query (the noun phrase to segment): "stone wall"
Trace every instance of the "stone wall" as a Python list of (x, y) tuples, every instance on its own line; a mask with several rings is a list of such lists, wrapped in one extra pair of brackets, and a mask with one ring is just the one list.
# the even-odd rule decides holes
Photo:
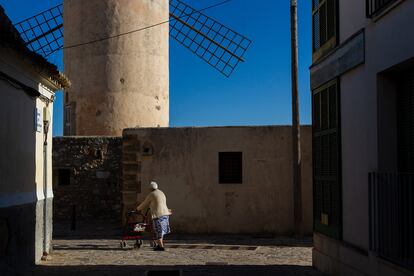
[[(152, 180), (157, 181), (161, 190), (166, 193), (169, 208), (173, 210), (171, 220), (172, 228), (175, 233), (186, 233), (273, 234), (291, 234), (294, 229), (293, 200), (291, 126), (264, 126), (262, 127), (214, 127), (192, 128), (148, 128), (126, 129), (123, 134), (123, 202), (125, 210), (134, 208), (138, 202), (142, 202), (149, 191), (148, 183)], [(312, 173), (311, 150), (311, 128), (305, 125), (302, 129), (302, 179), (303, 233), (308, 234), (312, 233)], [(219, 178), (219, 153), (236, 153), (242, 155), (242, 179), (238, 184), (223, 183)]]
[(78, 220), (87, 219), (110, 219), (119, 220), (121, 216), (121, 160), (122, 150), (120, 137), (57, 137), (53, 139), (53, 180), (54, 202), (54, 220), (68, 220), (72, 219), (74, 205), (76, 210), (76, 217)]

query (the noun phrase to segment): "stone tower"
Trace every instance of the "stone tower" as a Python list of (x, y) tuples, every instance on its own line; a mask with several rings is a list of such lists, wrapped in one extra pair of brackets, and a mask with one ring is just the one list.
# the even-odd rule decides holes
[[(65, 135), (89, 135), (116, 136), (121, 135), (123, 129), (134, 127), (166, 127), (169, 123), (169, 24), (164, 24), (149, 28), (145, 27), (169, 20), (169, 0), (64, 0), (64, 72), (72, 82), (72, 87), (65, 92)], [(114, 36), (119, 36), (111, 39), (103, 39)], [(117, 35), (132, 32), (126, 35)]]

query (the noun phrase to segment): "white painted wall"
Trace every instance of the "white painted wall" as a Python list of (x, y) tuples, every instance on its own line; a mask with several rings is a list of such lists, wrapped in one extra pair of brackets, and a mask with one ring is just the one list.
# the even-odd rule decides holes
[(33, 117), (35, 105), (35, 99), (31, 98), (24, 92), (13, 87), (4, 81), (0, 80), (1, 101), (0, 102), (0, 116), (1, 120), (0, 129), (0, 143), (2, 146), (2, 155), (0, 159), (0, 207), (6, 207), (18, 204), (33, 202), (36, 200), (35, 185), (35, 136), (33, 128)]
[[(7, 207), (35, 202), (44, 198), (43, 187), (43, 128), (38, 132), (34, 128), (35, 107), (43, 114), (43, 109), (46, 105), (46, 99), (50, 99), (54, 94), (52, 85), (38, 73), (20, 56), (16, 55), (13, 51), (2, 49), (0, 52), (0, 70), (10, 76), (24, 84), (40, 92), (42, 96), (37, 98), (31, 97), (17, 86), (11, 84), (4, 80), (0, 80), (1, 101), (0, 102), (0, 116), (1, 120), (0, 129), (0, 141), (3, 151), (0, 160), (0, 207)], [(52, 178), (52, 164), (51, 153), (53, 122), (51, 121), (48, 138), (48, 178), (50, 181), (48, 187), (49, 192), (47, 197), (53, 197), (51, 180)], [(50, 114), (53, 114), (53, 102), (49, 102), (48, 106)]]
[[(57, 89), (38, 68), (34, 67), (31, 60), (9, 49), (0, 49), (0, 71), (17, 81), (0, 79), (0, 92), (1, 97), (0, 106), (0, 142), (3, 150), (0, 159), (0, 207), (5, 214), (9, 214), (8, 220), (12, 231), (18, 231), (18, 235), (12, 234), (12, 239), (18, 239), (21, 233), (25, 233), (35, 239), (27, 238), (23, 247), (20, 243), (16, 248), (10, 250), (11, 254), (17, 250), (23, 254), (27, 251), (30, 257), (34, 249), (34, 260), (25, 260), (25, 262), (39, 262), (44, 250), (49, 251), (52, 234), (52, 139), (53, 123), (52, 119), (54, 90)], [(46, 192), (44, 188), (44, 137), (43, 118), (44, 108), (47, 108), (50, 115), (50, 124), (47, 139), (48, 143), (47, 152), (47, 183)], [(39, 92), (39, 96), (29, 95), (18, 82)], [(23, 221), (27, 218), (27, 229), (21, 229), (19, 221)], [(35, 125), (36, 112), (40, 113), (38, 127)], [(46, 250), (42, 244), (46, 240)], [(19, 212), (15, 210), (24, 210)]]
[[(36, 191), (38, 200), (45, 199), (45, 193), (47, 198), (53, 198), (52, 183), (52, 142), (53, 120), (53, 103), (46, 104), (46, 102), (38, 98), (36, 101), (36, 105), (38, 109), (43, 113), (43, 109), (47, 107), (50, 115), (49, 117), (50, 123), (49, 130), (47, 136), (47, 173), (47, 177), (46, 181), (47, 185), (46, 194), (44, 188), (44, 150), (43, 146), (44, 142), (44, 132), (36, 132), (36, 174), (35, 178), (36, 186)], [(42, 93), (50, 93), (50, 90), (42, 85), (39, 85), (39, 91), (42, 91)]]
[(340, 44), (346, 40), (364, 27), (368, 19), (366, 19), (365, 5), (365, 1), (357, 0), (339, 0), (339, 10), (340, 30), (339, 34), (340, 40)]
[(377, 107), (378, 81), (377, 74), (404, 61), (414, 57), (414, 30), (411, 26), (414, 13), (414, 1), (404, 1), (384, 16), (376, 21), (365, 19), (365, 1), (355, 0), (341, 0), (340, 5), (340, 37), (342, 42), (361, 29), (365, 27), (366, 47), (366, 63), (340, 77), (342, 140), (343, 232), (343, 240), (365, 249), (369, 247), (368, 224), (368, 173), (378, 169), (377, 114)]

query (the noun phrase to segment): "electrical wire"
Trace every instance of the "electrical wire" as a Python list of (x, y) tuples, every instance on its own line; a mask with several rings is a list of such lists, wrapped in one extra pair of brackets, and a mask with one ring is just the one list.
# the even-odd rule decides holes
[[(112, 39), (138, 32), (152, 28), (165, 24), (169, 23), (170, 21), (171, 20), (168, 20), (152, 25), (137, 29), (123, 33), (112, 36), (107, 37), (91, 41), (72, 45), (62, 47), (59, 49), (69, 49), (83, 46), (99, 42)], [(229, 2), (231, 2), (231, 0), (226, 0), (221, 2), (220, 2), (207, 7), (203, 8), (202, 9), (193, 11), (192, 13), (186, 14), (180, 17), (177, 18), (183, 18), (188, 17), (196, 13), (200, 13), (200, 12), (220, 6), (225, 4)]]

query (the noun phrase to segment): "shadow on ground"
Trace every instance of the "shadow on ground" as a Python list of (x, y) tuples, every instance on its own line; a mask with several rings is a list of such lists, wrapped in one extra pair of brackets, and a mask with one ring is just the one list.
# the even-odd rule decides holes
[[(70, 222), (54, 223), (54, 252), (52, 256), (54, 261), (37, 266), (28, 274), (20, 274), (39, 276), (95, 275), (172, 276), (195, 276), (212, 275), (225, 276), (229, 275), (246, 276), (276, 275), (287, 276), (321, 276), (322, 274), (309, 266), (311, 257), (312, 237), (295, 239), (291, 237), (279, 237), (271, 235), (204, 235), (172, 234), (167, 237), (167, 249), (170, 248), (170, 255), (158, 256), (152, 256), (152, 251), (134, 251), (130, 248), (126, 249), (120, 249), (119, 244), (121, 237), (122, 230), (117, 222), (98, 221), (93, 223), (89, 222), (77, 222), (76, 230), (72, 231)], [(272, 261), (273, 257), (282, 264), (264, 264), (254, 263), (256, 259), (248, 260), (243, 259), (256, 254), (263, 262)], [(197, 264), (183, 263), (176, 259), (182, 256), (191, 256), (190, 260)], [(207, 262), (201, 266), (199, 260), (203, 258), (221, 262)], [(89, 263), (102, 257), (105, 264), (93, 264)], [(226, 265), (233, 259), (246, 264), (234, 265)], [(164, 259), (157, 259), (156, 265), (147, 265), (154, 262), (154, 258), (166, 258), (166, 265), (162, 265)], [(186, 249), (199, 249), (203, 250), (190, 252)], [(121, 251), (131, 251), (123, 255)], [(212, 258), (207, 258), (209, 254), (214, 254)], [(148, 241), (144, 242), (148, 248)], [(262, 251), (256, 251), (260, 247)], [(200, 257), (195, 259), (194, 255)], [(145, 239), (149, 239), (148, 234)]]
[[(180, 243), (193, 244), (202, 244), (233, 245), (256, 246), (268, 246), (311, 247), (313, 246), (313, 242), (312, 237), (302, 237), (298, 239), (293, 237), (285, 237), (270, 235), (230, 235), (204, 234), (177, 234), (173, 233), (165, 237), (168, 244), (174, 244)], [(104, 239), (111, 240), (121, 240), (122, 229), (117, 221), (79, 221), (76, 225), (76, 230), (71, 230), (71, 221), (60, 221), (58, 222), (54, 222), (54, 239), (73, 240), (87, 239), (88, 240), (100, 240)], [(145, 234), (144, 239), (149, 241), (149, 234)]]
[(199, 276), (208, 275), (227, 276), (231, 275), (244, 276), (269, 276), (273, 275), (290, 276), (297, 276), (301, 275), (308, 276), (320, 276), (322, 275), (311, 267), (306, 266), (286, 265), (257, 266), (255, 265), (227, 265), (185, 266), (125, 266), (99, 265), (97, 266), (37, 266), (34, 270), (31, 275), (38, 276), (65, 276), (74, 275), (78, 276), (83, 275), (102, 276), (104, 275), (141, 276)]

